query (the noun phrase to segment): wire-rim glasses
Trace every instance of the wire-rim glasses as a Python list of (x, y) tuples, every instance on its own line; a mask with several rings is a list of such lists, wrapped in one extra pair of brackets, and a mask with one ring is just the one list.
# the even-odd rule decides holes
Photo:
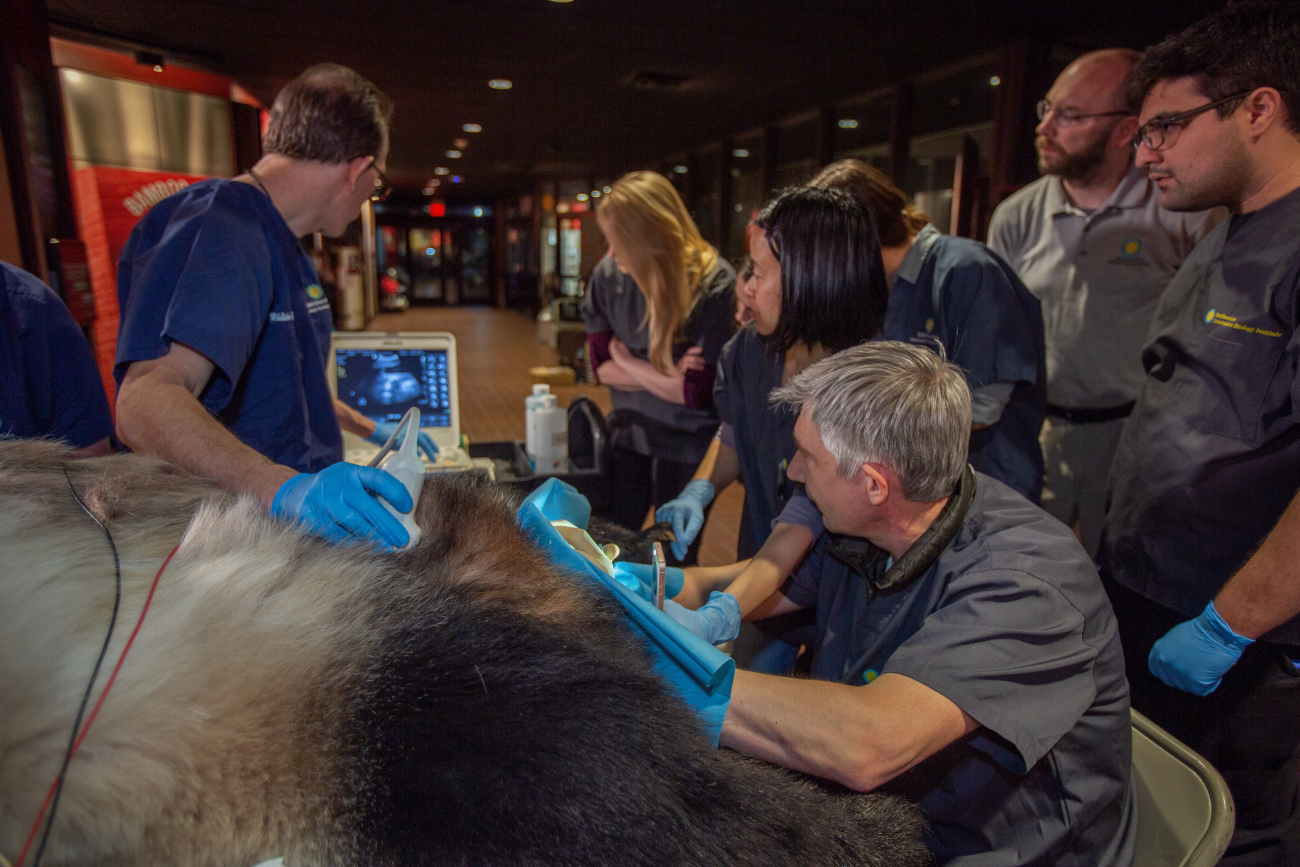
[(372, 157), (370, 167), (374, 168), (377, 174), (377, 178), (374, 185), (374, 190), (369, 198), (375, 202), (382, 202), (386, 200), (393, 188), (391, 183), (377, 164), (376, 159)]
[(1066, 108), (1054, 108), (1048, 99), (1042, 99), (1036, 105), (1036, 114), (1039, 121), (1045, 120), (1049, 114), (1053, 114), (1057, 125), (1061, 127), (1066, 127), (1083, 120), (1100, 117), (1117, 116), (1132, 116), (1133, 112), (1122, 110), (1094, 113), (1081, 114)]

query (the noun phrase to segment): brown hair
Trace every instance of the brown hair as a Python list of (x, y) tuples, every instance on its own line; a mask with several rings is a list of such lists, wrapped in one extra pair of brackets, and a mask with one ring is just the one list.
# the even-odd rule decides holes
[(905, 195), (885, 174), (857, 159), (844, 159), (828, 165), (808, 182), (807, 187), (841, 189), (858, 199), (868, 208), (875, 222), (881, 247), (895, 247), (904, 243), (932, 221), (927, 213), (909, 204)]
[(351, 69), (337, 64), (319, 64), (306, 70), (280, 91), (272, 107), (267, 131), (262, 142), (263, 151), (296, 159), (338, 164), (363, 156), (380, 157), (388, 148), (388, 128), (392, 110), (392, 102), (369, 81)]
[(657, 370), (665, 373), (672, 365), (672, 346), (677, 331), (690, 314), (700, 282), (714, 269), (719, 257), (717, 250), (703, 239), (677, 191), (664, 176), (648, 171), (637, 171), (626, 175), (614, 183), (597, 208), (598, 220), (605, 231), (612, 230), (627, 242), (618, 248), (619, 261), (629, 272), (646, 298), (649, 344), (648, 359)]

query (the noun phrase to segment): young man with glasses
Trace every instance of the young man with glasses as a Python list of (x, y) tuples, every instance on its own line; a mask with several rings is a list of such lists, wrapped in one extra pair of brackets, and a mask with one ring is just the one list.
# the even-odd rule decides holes
[(389, 187), (382, 170), (387, 152), (391, 102), (368, 81), (346, 67), (324, 64), (306, 70), (277, 96), (263, 143), (264, 155), (248, 172), (232, 180), (214, 179), (194, 184), (154, 206), (134, 229), (120, 257), (118, 283), (121, 316), (116, 359), (118, 437), (133, 450), (165, 459), (236, 492), (252, 494), (276, 514), (302, 522), (327, 539), (367, 537), (399, 547), (407, 542), (407, 533), (376, 499), (382, 497), (407, 512), (412, 504), (405, 487), (383, 471), (343, 464), (341, 425), (361, 436), (377, 435), (373, 425), (331, 398), (326, 374), (333, 317), (313, 266), (298, 239), (316, 231), (338, 237), (357, 216), (366, 200), (385, 195)]
[(1300, 5), (1290, 1), (1234, 4), (1148, 50), (1134, 74), (1134, 94), (1144, 98), (1136, 140), (1136, 162), (1148, 171), (1168, 209), (1193, 210), (1222, 205), (1232, 212), (1185, 261), (1160, 302), (1143, 355), (1147, 376), (1113, 463), (1110, 501), (1099, 558), (1120, 625), (1133, 704), (1209, 760), (1227, 780), (1236, 804), (1236, 831), (1223, 864), (1296, 865), (1300, 859), (1300, 485)]
[(1141, 344), (1160, 294), (1182, 261), (1213, 224), (1209, 214), (1173, 214), (1160, 206), (1154, 185), (1133, 165), (1131, 139), (1137, 126), (1136, 107), (1127, 101), (1126, 82), (1138, 53), (1123, 48), (1083, 54), (1063, 71), (1039, 105), (1036, 145), (1043, 178), (1013, 195), (996, 210), (990, 227), (989, 246), (1007, 260), (1042, 304), (1047, 360), (1048, 415), (1041, 437), (1046, 474), (1041, 503), (1045, 510), (1079, 532), (1086, 551), (1095, 556), (1103, 519), (1106, 480), (1117, 441), (1142, 383)]

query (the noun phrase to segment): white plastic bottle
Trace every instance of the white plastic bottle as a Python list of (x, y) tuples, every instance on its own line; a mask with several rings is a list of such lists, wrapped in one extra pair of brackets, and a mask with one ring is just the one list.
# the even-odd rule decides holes
[(401, 513), (385, 500), (380, 498), (382, 505), (396, 518), (409, 533), (410, 539), (402, 550), (412, 547), (418, 542), (422, 532), (414, 519), (425, 477), (425, 467), (417, 452), (420, 416), (418, 408), (411, 408), (400, 424), (406, 426), (405, 438), (401, 447), (390, 452), (377, 466), (399, 480), (407, 489), (411, 496), (412, 506), (410, 513)]
[(535, 384), (532, 388), (532, 394), (525, 399), (526, 417), (526, 438), (525, 449), (530, 461), (536, 463), (535, 458), (538, 448), (536, 411), (544, 405), (546, 396), (550, 394), (549, 384)]
[(568, 473), (568, 454), (567, 411), (559, 406), (557, 396), (547, 393), (543, 398), (543, 405), (534, 411), (536, 451), (530, 457), (534, 465), (534, 471), (541, 476)]

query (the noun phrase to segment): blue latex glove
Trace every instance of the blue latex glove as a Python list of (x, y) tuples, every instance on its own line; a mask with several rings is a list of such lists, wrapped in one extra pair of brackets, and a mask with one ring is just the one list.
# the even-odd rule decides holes
[(693, 611), (671, 601), (665, 601), (664, 613), (703, 639), (715, 645), (737, 637), (741, 620), (741, 614), (737, 598), (728, 593), (715, 591), (710, 594), (709, 601), (698, 610)]
[(1167, 685), (1201, 696), (1208, 695), (1218, 687), (1224, 674), (1237, 662), (1243, 652), (1254, 641), (1235, 633), (1220, 616), (1211, 601), (1199, 616), (1176, 626), (1155, 643), (1149, 655), (1148, 663), (1150, 671)]
[(398, 548), (410, 541), (408, 532), (395, 517), (387, 511), (377, 498), (381, 497), (401, 512), (409, 512), (413, 505), (411, 495), (399, 480), (383, 470), (344, 463), (337, 463), (315, 474), (302, 473), (287, 480), (276, 493), (271, 510), (273, 516), (300, 522), (313, 532), (333, 542), (343, 542), (358, 539)]
[[(400, 422), (385, 422), (377, 423), (374, 433), (366, 440), (382, 447), (400, 423)], [(417, 448), (431, 461), (436, 460), (438, 455), (438, 447), (430, 435), (421, 430), (419, 430)], [(404, 439), (404, 435), (394, 443), (394, 450), (400, 448)]]
[(676, 538), (670, 547), (678, 560), (685, 559), (689, 547), (701, 529), (704, 523), (704, 509), (712, 500), (715, 494), (712, 483), (705, 479), (694, 479), (687, 484), (677, 498), (666, 503), (656, 510), (656, 521), (670, 521)]
[[(655, 600), (651, 598), (651, 588), (653, 584), (653, 568), (650, 564), (628, 563), (620, 561), (614, 563), (615, 579), (653, 605)], [(669, 599), (681, 592), (684, 584), (684, 571), (680, 568), (668, 566), (665, 571), (665, 600)]]

